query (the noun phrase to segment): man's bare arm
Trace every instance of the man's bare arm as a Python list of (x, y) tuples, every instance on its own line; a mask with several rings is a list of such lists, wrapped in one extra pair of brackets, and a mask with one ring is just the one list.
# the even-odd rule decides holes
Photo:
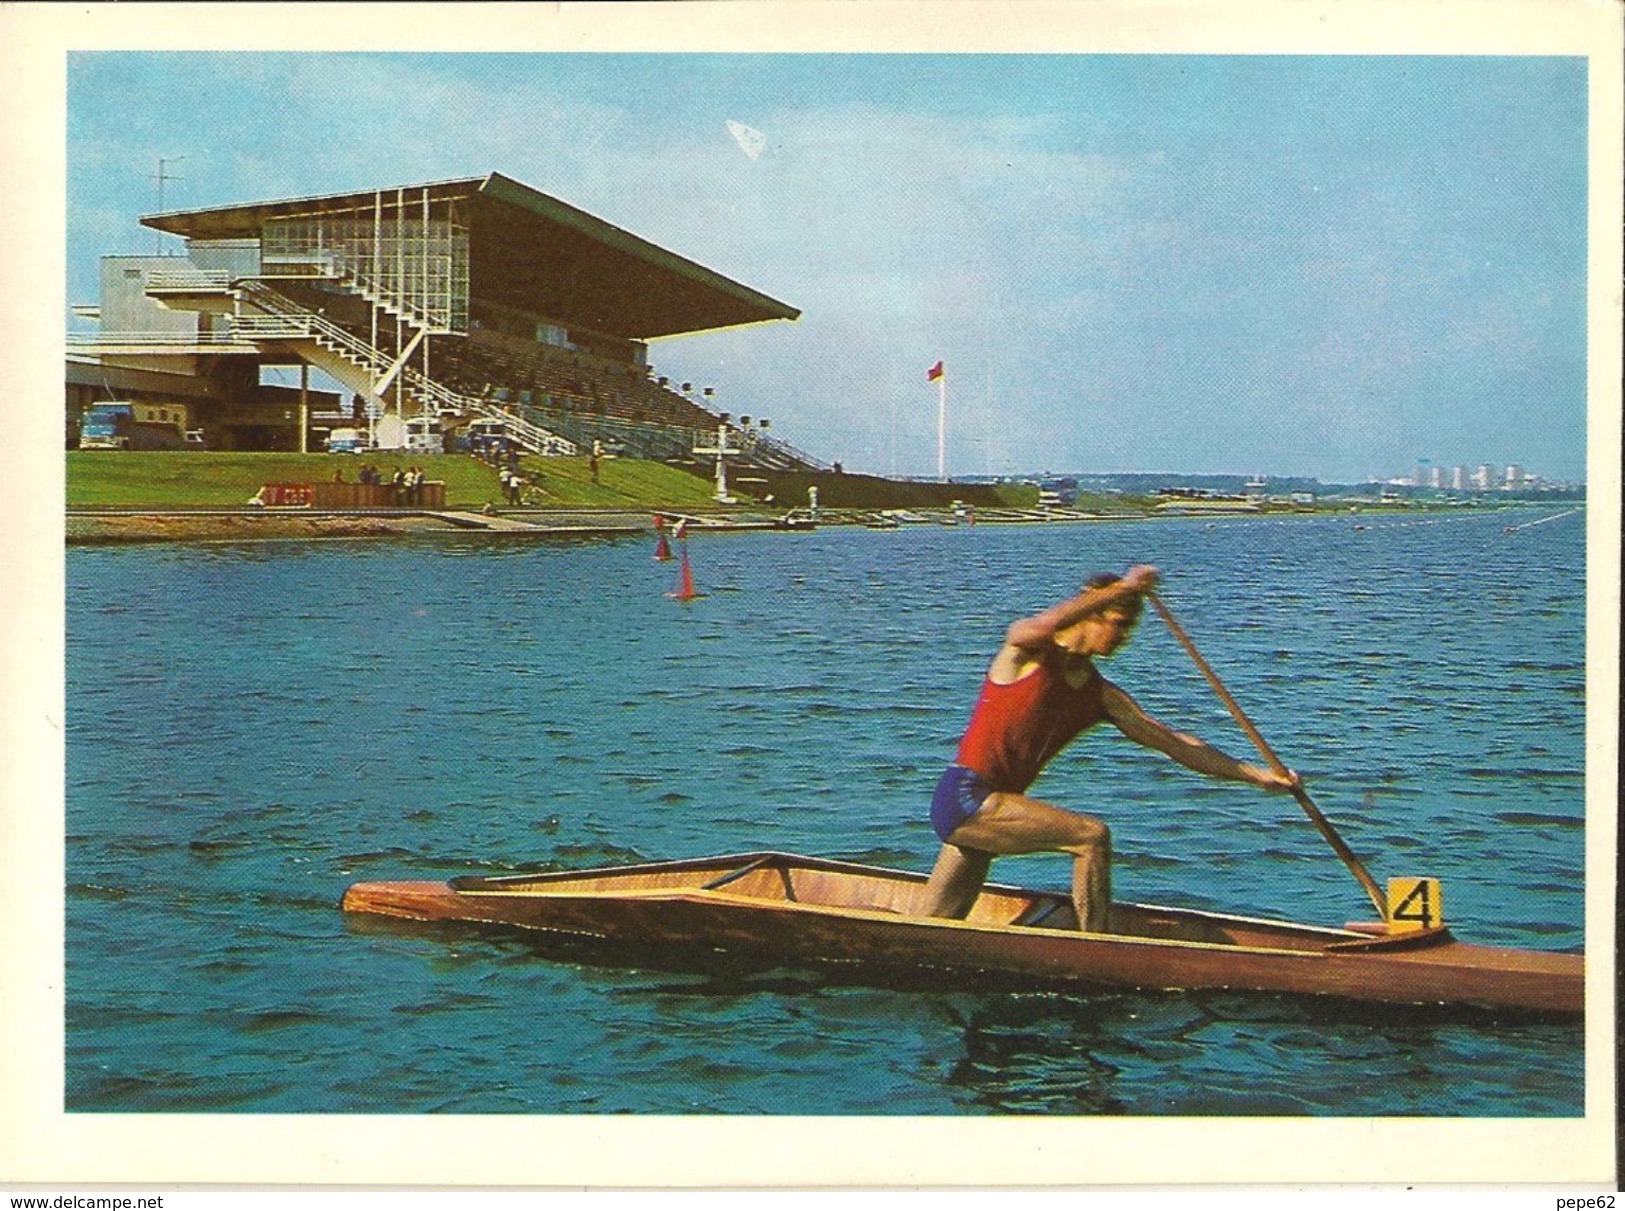
[(1154, 589), (1158, 579), (1157, 569), (1148, 565), (1138, 565), (1112, 584), (1087, 590), (1039, 614), (1014, 622), (1007, 631), (1006, 642), (1023, 650), (1038, 650), (1052, 640), (1056, 634), (1091, 614)]
[(1172, 729), (1151, 717), (1125, 692), (1107, 681), (1103, 688), (1103, 704), (1110, 719), (1126, 737), (1144, 746), (1161, 752), (1190, 769), (1210, 777), (1248, 783), (1273, 792), (1289, 791), (1302, 783), (1296, 774), (1280, 775), (1271, 769), (1238, 760), (1195, 737)]

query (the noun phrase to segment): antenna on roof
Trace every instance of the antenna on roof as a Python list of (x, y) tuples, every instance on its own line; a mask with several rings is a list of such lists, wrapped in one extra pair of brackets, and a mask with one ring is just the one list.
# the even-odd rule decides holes
[[(158, 172), (151, 178), (157, 182), (157, 212), (161, 214), (164, 210), (165, 181), (185, 179), (175, 175), (167, 174), (165, 170), (166, 164), (174, 164), (185, 160), (188, 156), (157, 157)], [(155, 254), (162, 254), (162, 232), (155, 233)]]

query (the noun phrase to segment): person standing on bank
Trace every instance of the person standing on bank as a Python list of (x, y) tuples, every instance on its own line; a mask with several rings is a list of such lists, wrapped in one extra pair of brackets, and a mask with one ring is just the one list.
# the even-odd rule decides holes
[(940, 780), (931, 807), (931, 822), (943, 845), (926, 887), (926, 915), (962, 919), (974, 904), (994, 856), (1056, 851), (1074, 855), (1072, 898), (1082, 931), (1109, 931), (1111, 837), (1105, 821), (1027, 796), (1026, 792), (1045, 765), (1081, 732), (1101, 722), (1110, 722), (1129, 738), (1207, 776), (1249, 783), (1272, 792), (1288, 792), (1302, 784), (1298, 776), (1238, 761), (1192, 736), (1175, 731), (1146, 714), (1128, 694), (1099, 674), (1094, 659), (1112, 655), (1126, 643), (1141, 612), (1143, 595), (1156, 588), (1157, 569), (1142, 564), (1120, 578), (1107, 572), (1092, 577), (1077, 596), (1011, 625), (991, 666), (954, 760)]

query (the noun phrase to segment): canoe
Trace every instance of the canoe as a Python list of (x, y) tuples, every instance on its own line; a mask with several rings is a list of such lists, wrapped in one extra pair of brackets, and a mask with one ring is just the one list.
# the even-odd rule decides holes
[(859, 965), (877, 975), (921, 970), (1045, 988), (1176, 990), (1225, 989), (1311, 995), (1393, 1004), (1491, 1007), (1558, 1016), (1579, 1015), (1583, 1005), (1583, 955), (1486, 947), (1459, 942), (1445, 926), (1392, 935), (1375, 926), (1331, 928), (1141, 904), (1115, 904), (1110, 934), (1081, 933), (1067, 893), (988, 884), (964, 921), (920, 916), (924, 874), (781, 853), (761, 852), (588, 870), (453, 879), (448, 882), (365, 882), (350, 887), (341, 901), (344, 912), (397, 918), (514, 927), (600, 943), (723, 951), (779, 961)]

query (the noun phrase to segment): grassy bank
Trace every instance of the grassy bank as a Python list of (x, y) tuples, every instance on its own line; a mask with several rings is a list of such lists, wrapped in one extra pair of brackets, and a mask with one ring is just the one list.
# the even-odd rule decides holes
[[(354, 483), (363, 464), (371, 461), (387, 479), (397, 467), (420, 466), (428, 480), (444, 481), (448, 509), (474, 509), (503, 502), (496, 469), (466, 454), (359, 457), (354, 455), (180, 451), (67, 451), (68, 507), (114, 507), (164, 509), (243, 506), (265, 483), (329, 483), (338, 471)], [(554, 458), (524, 457), (519, 465), (536, 490), (527, 495), (527, 506), (543, 508), (625, 508), (680, 511), (715, 508), (712, 481), (661, 463), (621, 458), (602, 459), (595, 484), (586, 457)], [(1030, 485), (977, 485), (895, 481), (853, 473), (762, 473), (742, 469), (730, 478), (730, 488), (742, 504), (755, 504), (771, 496), (770, 508), (781, 510), (808, 505), (808, 487), (818, 486), (821, 506), (834, 509), (942, 508), (959, 499), (973, 506), (1030, 508), (1036, 504), (1038, 490)]]
[[(66, 487), (68, 507), (194, 508), (243, 506), (265, 483), (328, 483), (339, 470), (353, 483), (363, 463), (371, 461), (387, 479), (397, 467), (420, 466), (427, 479), (446, 482), (448, 508), (476, 509), (487, 503), (502, 504), (496, 469), (465, 454), (361, 458), (352, 455), (170, 451), (68, 451)], [(696, 509), (713, 503), (710, 482), (663, 464), (626, 459), (602, 459), (598, 483), (593, 483), (586, 458), (523, 458), (520, 469), (541, 489), (532, 501), (541, 508), (618, 507)]]

